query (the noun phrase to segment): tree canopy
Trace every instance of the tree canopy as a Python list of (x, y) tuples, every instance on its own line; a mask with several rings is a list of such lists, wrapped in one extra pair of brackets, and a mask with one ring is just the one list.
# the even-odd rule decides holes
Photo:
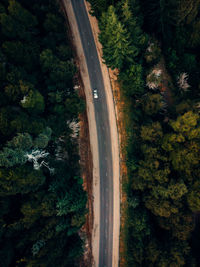
[(3, 0), (0, 5), (0, 120), (0, 226), (1, 230), (0, 241), (0, 265), (5, 267), (14, 266), (75, 266), (83, 252), (83, 242), (78, 233), (85, 221), (86, 205), (86, 195), (82, 187), (82, 180), (80, 172), (77, 137), (72, 136), (71, 123), (78, 120), (78, 114), (84, 110), (84, 102), (73, 88), (73, 77), (76, 71), (69, 41), (67, 38), (64, 18), (60, 12), (60, 8), (56, 1), (48, 0), (41, 1)]

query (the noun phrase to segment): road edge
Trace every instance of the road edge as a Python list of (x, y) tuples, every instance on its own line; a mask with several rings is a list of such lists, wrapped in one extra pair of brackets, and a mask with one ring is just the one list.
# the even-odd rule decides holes
[(113, 249), (112, 266), (117, 267), (119, 263), (119, 247), (120, 225), (120, 162), (119, 157), (120, 159), (119, 148), (119, 138), (117, 126), (116, 112), (114, 102), (113, 92), (110, 79), (109, 72), (107, 66), (103, 63), (102, 58), (102, 47), (98, 39), (99, 30), (98, 23), (96, 18), (90, 14), (90, 4), (84, 0), (93, 35), (102, 72), (103, 80), (105, 88), (107, 105), (108, 105), (108, 109), (110, 125), (111, 136), (112, 144), (111, 142), (112, 148), (113, 172)]
[(94, 262), (94, 266), (97, 267), (99, 260), (99, 237), (100, 213), (100, 183), (99, 179), (100, 175), (99, 170), (99, 158), (98, 147), (97, 130), (95, 120), (95, 116), (93, 100), (92, 91), (88, 71), (87, 65), (85, 57), (80, 36), (76, 19), (74, 13), (72, 5), (70, 0), (63, 0), (63, 4), (65, 8), (68, 18), (72, 34), (74, 44), (80, 64), (79, 67), (83, 82), (85, 91), (86, 99), (87, 112), (89, 127), (89, 132), (91, 148), (93, 163), (93, 207), (94, 215), (92, 237), (92, 245)]

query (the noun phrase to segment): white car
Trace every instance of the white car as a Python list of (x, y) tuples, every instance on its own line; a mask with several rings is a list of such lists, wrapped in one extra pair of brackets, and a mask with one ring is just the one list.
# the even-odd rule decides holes
[(97, 99), (98, 99), (98, 95), (96, 87), (93, 91), (94, 98)]

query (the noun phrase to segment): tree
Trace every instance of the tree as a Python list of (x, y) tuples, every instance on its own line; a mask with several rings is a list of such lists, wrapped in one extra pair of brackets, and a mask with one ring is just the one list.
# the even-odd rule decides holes
[(143, 150), (146, 154), (145, 160), (140, 160), (138, 166), (137, 170), (137, 174), (132, 183), (132, 186), (134, 189), (143, 191), (148, 188), (152, 189), (155, 186), (159, 183), (160, 184), (164, 184), (164, 185), (169, 181), (169, 177), (170, 171), (169, 166), (170, 165), (165, 162), (166, 161), (165, 157), (159, 155), (159, 153), (158, 149), (149, 148), (147, 147), (143, 147)]
[(143, 109), (146, 114), (151, 116), (157, 114), (161, 109), (163, 105), (162, 104), (162, 98), (160, 94), (152, 94), (148, 93), (143, 100), (142, 105)]
[[(140, 21), (139, 17), (134, 14), (135, 13), (137, 13), (136, 8), (137, 10), (137, 3), (131, 3), (134, 1), (130, 0), (125, 0), (122, 4), (122, 20), (128, 30), (131, 34), (131, 40), (134, 45), (139, 48), (143, 48), (146, 45), (147, 41), (147, 36), (141, 29)], [(131, 5), (133, 5), (132, 7), (132, 11), (131, 9)]]
[(44, 182), (45, 181), (45, 177), (42, 173), (42, 171), (36, 171), (31, 168), (33, 167), (28, 166), (24, 166), (22, 167), (18, 167), (10, 169), (1, 169), (0, 172), (0, 196), (13, 195), (17, 194), (18, 193), (22, 194), (26, 194), (32, 191), (33, 192), (37, 190)]
[(146, 236), (150, 235), (150, 228), (148, 224), (148, 216), (146, 212), (141, 212), (143, 211), (137, 209), (135, 210), (134, 211), (134, 216), (128, 220), (130, 220), (130, 226), (134, 228), (132, 228), (133, 233), (132, 231), (133, 237), (134, 235), (136, 239), (141, 239), (142, 236)]
[(28, 93), (28, 95), (25, 95), (23, 99), (21, 101), (21, 106), (26, 109), (35, 113), (42, 113), (44, 111), (45, 105), (44, 99), (42, 95), (41, 95), (39, 91), (35, 90), (30, 90)]
[(0, 133), (4, 135), (9, 135), (11, 133), (10, 124), (10, 117), (9, 110), (6, 108), (1, 108), (0, 113)]
[(174, 204), (170, 203), (170, 201), (165, 199), (156, 199), (152, 197), (149, 196), (144, 198), (145, 200), (145, 207), (146, 205), (147, 209), (150, 209), (153, 214), (157, 216), (165, 217), (167, 218), (174, 214), (176, 214), (180, 211), (179, 210)]
[(44, 23), (44, 27), (47, 33), (48, 32), (59, 32), (62, 26), (62, 19), (58, 16), (55, 14), (50, 13), (46, 14), (46, 17)]
[(185, 242), (190, 237), (191, 233), (194, 228), (194, 223), (193, 216), (189, 210), (184, 210), (183, 207), (182, 208), (179, 202), (179, 214), (173, 214), (168, 218), (161, 217), (158, 219), (160, 226), (164, 229), (168, 230), (172, 237), (182, 241), (184, 240)]
[(9, 42), (7, 41), (2, 44), (2, 48), (4, 53), (7, 57), (8, 60), (15, 63), (20, 64), (22, 62), (24, 62), (24, 54), (25, 52), (23, 43), (19, 41), (13, 42), (15, 41)]
[(138, 64), (132, 64), (129, 69), (127, 69), (119, 74), (120, 79), (121, 79), (123, 84), (123, 88), (127, 96), (131, 96), (140, 95), (144, 93), (144, 88), (143, 75), (142, 66)]
[(178, 117), (176, 121), (171, 121), (170, 125), (171, 125), (175, 132), (182, 133), (188, 137), (189, 139), (193, 139), (199, 136), (199, 127), (197, 126), (198, 118), (199, 120), (199, 115), (192, 112), (193, 111), (188, 111), (183, 115)]
[(200, 20), (198, 20), (194, 22), (192, 26), (193, 26), (192, 29), (192, 31), (190, 35), (189, 44), (192, 48), (194, 48), (198, 47), (198, 46), (200, 43)]
[[(83, 190), (81, 182), (77, 144), (71, 137), (73, 129), (71, 121), (78, 121), (78, 112), (84, 107), (84, 103), (73, 89), (73, 76), (76, 70), (69, 45), (69, 41), (66, 37), (64, 18), (59, 9), (59, 4), (52, 0), (32, 0), (28, 2), (24, 0), (2, 0), (0, 6), (1, 45), (0, 50), (0, 81), (1, 85), (0, 96), (0, 208), (0, 265), (7, 267), (11, 265), (16, 266), (58, 266), (63, 267), (76, 265), (75, 258), (81, 257), (83, 244), (78, 232), (84, 222), (85, 217), (86, 195)], [(63, 205), (63, 215), (57, 215), (56, 204), (62, 200), (69, 191), (70, 201), (68, 212)], [(68, 159), (64, 161), (58, 160), (57, 153)], [(62, 147), (60, 153), (58, 146)]]
[(9, 2), (8, 11), (9, 14), (4, 13), (0, 14), (0, 22), (2, 26), (2, 31), (3, 33), (6, 37), (16, 39), (14, 38), (18, 37), (23, 40), (29, 40), (29, 42), (31, 38), (31, 34), (36, 34), (35, 26), (37, 25), (37, 21), (36, 17), (32, 15), (29, 11), (23, 8), (18, 2), (14, 0), (10, 0)]
[(168, 199), (177, 200), (183, 197), (188, 191), (186, 185), (185, 186), (184, 182), (178, 183), (173, 183), (171, 182), (167, 187), (166, 185), (162, 186), (160, 185), (154, 186), (151, 192), (151, 195), (157, 199), (161, 199), (162, 198)]
[(55, 58), (52, 51), (49, 49), (47, 49), (43, 51), (42, 52), (40, 55), (40, 61), (42, 68), (43, 72), (48, 72), (50, 69), (51, 71), (51, 69), (55, 62)]
[(199, 181), (195, 181), (190, 190), (189, 194), (187, 196), (187, 200), (189, 207), (193, 213), (198, 212), (200, 208), (200, 185)]
[(19, 88), (18, 86), (10, 84), (8, 84), (4, 89), (5, 93), (8, 97), (10, 101), (16, 102), (19, 101), (20, 97), (20, 93)]
[(146, 126), (142, 126), (141, 129), (141, 137), (144, 141), (148, 141), (152, 143), (156, 141), (157, 144), (163, 136), (163, 133), (161, 125), (159, 122), (155, 122), (150, 125)]
[(59, 59), (63, 61), (67, 61), (71, 59), (72, 57), (72, 50), (69, 46), (63, 45), (61, 45), (57, 47), (57, 51)]
[(19, 103), (20, 99), (21, 98), (22, 98), (24, 94), (28, 94), (28, 93), (31, 87), (32, 89), (33, 87), (34, 86), (30, 83), (25, 82), (21, 80), (20, 80), (16, 82), (12, 81), (12, 83), (7, 85), (4, 89), (6, 95), (9, 99), (11, 102), (15, 102)]
[[(77, 212), (81, 213), (82, 210), (86, 203), (86, 199), (85, 194), (78, 195), (78, 190), (79, 192), (80, 191), (80, 187), (78, 188), (72, 188), (72, 192), (67, 192), (63, 198), (59, 199), (56, 205), (57, 209), (57, 215), (59, 216), (66, 215), (73, 212)], [(72, 194), (74, 189), (77, 190), (77, 193), (76, 194)]]
[(106, 11), (109, 5), (113, 3), (113, 0), (88, 0), (89, 3), (90, 1), (92, 14), (93, 15), (99, 18), (102, 14), (102, 13)]
[(70, 60), (66, 61), (62, 61), (57, 58), (50, 49), (45, 49), (40, 55), (40, 62), (44, 73), (48, 73), (49, 75), (50, 83), (56, 85), (55, 88), (62, 89), (62, 91), (65, 86), (65, 84), (71, 80), (76, 70), (74, 63)]
[(6, 168), (14, 166), (19, 164), (22, 165), (26, 162), (26, 157), (25, 159), (24, 151), (20, 150), (21, 149), (16, 149), (14, 150), (10, 148), (5, 147), (1, 152), (0, 150), (0, 167), (6, 167)]
[(34, 146), (35, 148), (39, 148), (43, 149), (47, 146), (49, 141), (50, 141), (52, 130), (48, 127), (47, 127), (44, 132), (38, 135), (39, 136), (35, 138), (34, 142)]
[(110, 6), (107, 12), (102, 14), (102, 16), (99, 25), (101, 31), (99, 35), (99, 39), (102, 44), (103, 48), (103, 58), (108, 67), (112, 68), (112, 69), (116, 68), (121, 69), (123, 65), (127, 62), (133, 62), (134, 57), (138, 56), (138, 49), (131, 44), (130, 35), (122, 24), (119, 20), (116, 14), (115, 8), (112, 6)]
[(192, 112), (193, 111), (189, 111), (182, 115), (178, 117), (176, 121), (171, 121), (170, 124), (174, 131), (174, 133), (168, 134), (164, 136), (162, 147), (165, 150), (170, 152), (170, 159), (173, 165), (174, 169), (184, 171), (190, 175), (191, 175), (192, 169), (199, 164), (199, 140), (200, 128), (198, 125), (199, 115)]
[(76, 93), (75, 95), (74, 93), (73, 97), (67, 98), (65, 102), (65, 111), (67, 114), (70, 114), (70, 116), (68, 115), (68, 118), (71, 119), (72, 119), (77, 116), (78, 113), (82, 113), (85, 109), (85, 103), (82, 98), (81, 100)]
[(193, 0), (188, 0), (178, 1), (176, 0), (175, 3), (171, 3), (171, 8), (169, 14), (169, 18), (170, 16), (171, 23), (173, 23), (177, 26), (178, 26), (185, 23), (188, 24), (189, 24), (193, 21), (194, 21), (198, 13), (198, 10), (200, 5), (200, 1), (198, 0), (197, 1)]
[(32, 138), (29, 133), (23, 133), (25, 134), (18, 133), (16, 137), (15, 137), (10, 141), (7, 143), (7, 147), (13, 148), (17, 148), (23, 150), (28, 150), (32, 147), (33, 143)]
[(57, 84), (57, 88), (62, 89), (62, 91), (64, 87), (67, 82), (72, 79), (74, 74), (75, 74), (76, 69), (74, 64), (71, 60), (65, 61), (61, 61), (57, 59), (56, 59), (53, 66), (51, 66), (51, 70), (49, 74), (50, 81), (54, 84)]
[(37, 63), (37, 58), (39, 53), (39, 49), (38, 45), (34, 41), (30, 44), (27, 44), (20, 41), (7, 41), (2, 44), (2, 49), (4, 53), (7, 58), (8, 62), (9, 62), (17, 64), (22, 64), (25, 68), (25, 69), (30, 71)]
[(153, 263), (155, 266), (155, 264), (157, 261), (161, 252), (160, 248), (157, 243), (155, 239), (152, 240), (151, 238), (151, 241), (147, 244), (146, 251), (146, 257), (147, 261)]
[(36, 17), (31, 14), (28, 10), (22, 7), (22, 5), (21, 4), (14, 0), (9, 0), (9, 4), (8, 9), (9, 15), (17, 21), (18, 21), (23, 24), (23, 25), (29, 29), (31, 29), (37, 25), (37, 21)]

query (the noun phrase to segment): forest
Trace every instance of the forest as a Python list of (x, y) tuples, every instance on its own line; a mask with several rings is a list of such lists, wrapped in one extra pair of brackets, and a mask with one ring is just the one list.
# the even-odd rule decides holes
[(85, 104), (74, 88), (74, 77), (77, 71), (75, 66), (67, 30), (66, 22), (57, 2), (53, 0), (0, 0), (0, 7), (0, 249), (0, 266), (5, 267), (11, 266), (16, 267), (33, 267), (78, 266), (83, 252), (83, 246), (84, 240), (80, 239), (79, 231), (85, 221), (87, 196), (82, 186), (83, 181), (80, 173), (78, 143), (79, 120), (77, 115), (85, 110)]
[(200, 242), (200, 171), (199, 167), (200, 153), (200, 97), (199, 93), (200, 85), (200, 0), (120, 0), (116, 1), (106, 0), (88, 0), (92, 7), (92, 14), (98, 18), (100, 31), (99, 39), (103, 47), (103, 61), (110, 68), (119, 70), (118, 80), (128, 103), (126, 112), (129, 112), (130, 121), (127, 125), (127, 137), (126, 158), (128, 170), (128, 184), (123, 185), (127, 198), (126, 238), (125, 242), (127, 266), (156, 266), (161, 267), (200, 266), (199, 246)]

